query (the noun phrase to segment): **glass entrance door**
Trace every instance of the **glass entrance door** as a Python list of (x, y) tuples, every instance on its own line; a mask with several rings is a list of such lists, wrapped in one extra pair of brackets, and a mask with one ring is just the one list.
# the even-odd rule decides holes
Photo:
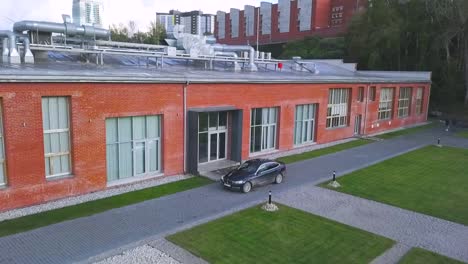
[(199, 140), (199, 163), (204, 163), (219, 160), (226, 159), (227, 137), (227, 112), (213, 112), (209, 113), (199, 113), (199, 134), (198, 136)]

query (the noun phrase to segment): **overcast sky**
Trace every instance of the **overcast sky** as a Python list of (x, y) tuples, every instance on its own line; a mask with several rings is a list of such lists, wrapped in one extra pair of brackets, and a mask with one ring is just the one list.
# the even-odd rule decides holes
[[(147, 26), (151, 20), (155, 21), (155, 12), (168, 12), (171, 8), (182, 11), (201, 10), (205, 13), (211, 13), (215, 14), (217, 10), (228, 11), (230, 7), (242, 9), (244, 5), (250, 5), (259, 6), (261, 1), (276, 2), (278, 0), (104, 0), (105, 6), (104, 24), (117, 24), (121, 23), (126, 24), (131, 20), (135, 21), (141, 30), (146, 30)], [(72, 14), (72, 0), (1, 0), (0, 13), (0, 30), (7, 29), (11, 29), (12, 21), (29, 20), (37, 20), (62, 22), (61, 14)]]

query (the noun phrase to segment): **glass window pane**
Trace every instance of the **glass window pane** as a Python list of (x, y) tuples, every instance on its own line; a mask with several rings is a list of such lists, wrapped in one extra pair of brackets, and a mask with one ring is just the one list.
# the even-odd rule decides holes
[(218, 138), (218, 134), (211, 134), (210, 137), (210, 160), (217, 160), (217, 156), (218, 150), (217, 152), (218, 147), (217, 142)]
[(160, 137), (160, 133), (159, 129), (160, 125), (160, 118), (157, 116), (147, 116), (146, 119), (147, 134), (147, 138), (158, 138)]
[(49, 101), (47, 97), (43, 97), (45, 98), (42, 98), (42, 112), (43, 124), (43, 128), (44, 130), (48, 130), (50, 129), (49, 114)]
[(58, 128), (61, 129), (67, 129), (69, 126), (68, 118), (69, 113), (68, 108), (68, 101), (66, 97), (60, 97), (56, 100), (58, 100), (58, 117), (59, 123)]
[(200, 133), (199, 136), (199, 163), (207, 162), (208, 160), (208, 133)]
[(64, 132), (59, 134), (60, 142), (60, 152), (68, 152), (70, 151), (69, 142), (69, 134), (68, 132)]
[(219, 159), (223, 159), (226, 158), (226, 133), (220, 133), (219, 136)]
[(51, 152), (49, 153), (59, 153), (60, 151), (60, 141), (59, 134), (57, 133), (52, 133), (48, 135), (50, 135), (51, 147)]
[(255, 125), (261, 125), (262, 123), (262, 110), (263, 109), (260, 108), (256, 109), (255, 114)]
[(108, 118), (110, 119), (106, 119), (106, 143), (109, 144), (115, 143), (118, 142), (117, 120), (117, 119), (118, 118)]
[(269, 118), (268, 123), (271, 124), (276, 124), (277, 122), (277, 109), (276, 107), (274, 108), (269, 108)]
[(118, 146), (117, 144), (113, 144), (111, 145), (107, 145), (106, 150), (107, 171), (107, 178), (109, 182), (116, 180), (118, 180), (119, 161), (118, 160)]
[(127, 178), (133, 176), (133, 156), (132, 147), (133, 149), (132, 143), (123, 143), (121, 144), (120, 145), (119, 166), (119, 177), (120, 179)]
[(136, 140), (140, 140), (146, 138), (146, 119), (144, 116), (140, 116), (138, 117), (134, 117), (132, 118), (133, 128), (133, 139)]
[(149, 165), (149, 170), (150, 172), (154, 172), (159, 171), (158, 164), (159, 148), (158, 150), (159, 143), (158, 145), (158, 140), (150, 140), (148, 144), (148, 151), (149, 155), (148, 159)]
[(268, 124), (269, 120), (268, 122), (269, 111), (268, 108), (262, 108), (262, 124)]
[(145, 158), (146, 160), (145, 153), (145, 143), (143, 142), (135, 143), (134, 147), (135, 157), (135, 166), (136, 174), (144, 174), (145, 172)]
[(50, 130), (54, 130), (59, 128), (59, 122), (58, 117), (59, 119), (58, 112), (58, 105), (57, 98), (55, 97), (50, 97), (49, 100), (49, 116), (50, 126)]
[(51, 143), (50, 134), (44, 134), (44, 142), (45, 154), (47, 154), (51, 153)]
[(296, 112), (297, 116), (297, 120), (299, 121), (302, 121), (303, 119), (303, 106), (298, 106), (296, 111), (297, 113)]
[(59, 158), (61, 158), (61, 173), (69, 173), (71, 171), (70, 168), (69, 155), (63, 155)]
[(262, 130), (260, 126), (256, 127), (255, 126), (255, 130), (254, 147), (254, 152), (262, 151), (261, 150), (261, 140)]
[(275, 147), (275, 140), (276, 126), (271, 126), (267, 129), (269, 129), (268, 136), (268, 148), (270, 149)]
[(199, 132), (204, 132), (208, 131), (208, 113), (199, 113)]
[(209, 114), (209, 126), (210, 130), (216, 130), (218, 126), (218, 112), (212, 112), (210, 113)]
[(61, 172), (61, 161), (60, 156), (55, 156), (50, 158), (51, 162), (50, 163), (50, 170), (51, 174), (50, 175), (60, 174)]
[(227, 126), (227, 112), (220, 112), (219, 115), (219, 127), (225, 129)]
[(119, 142), (130, 142), (132, 139), (132, 121), (131, 117), (125, 117), (123, 118), (119, 118), (118, 122), (119, 136)]
[(46, 157), (45, 160), (46, 176), (47, 176), (51, 175), (50, 166), (50, 158)]
[(301, 144), (302, 142), (301, 143), (302, 133), (302, 121), (298, 121), (300, 122), (296, 122), (295, 136), (296, 140), (295, 138), (295, 144)]

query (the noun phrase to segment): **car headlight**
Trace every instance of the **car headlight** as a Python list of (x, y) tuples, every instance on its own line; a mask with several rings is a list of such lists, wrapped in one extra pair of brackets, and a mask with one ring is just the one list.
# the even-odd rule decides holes
[(232, 181), (233, 184), (242, 184), (245, 182), (243, 181)]

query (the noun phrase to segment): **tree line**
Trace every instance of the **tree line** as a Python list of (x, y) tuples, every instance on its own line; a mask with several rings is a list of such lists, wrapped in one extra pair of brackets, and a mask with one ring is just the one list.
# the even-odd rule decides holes
[(343, 58), (348, 62), (357, 62), (359, 70), (428, 71), (432, 71), (432, 91), (431, 102), (433, 107), (463, 102), (468, 107), (468, 0), (372, 0), (367, 10), (354, 16), (347, 33), (343, 38), (325, 39), (313, 37), (300, 41), (288, 43), (284, 47), (283, 57), (288, 57), (294, 53), (305, 58)]
[(127, 25), (122, 24), (116, 25), (114, 24), (110, 26), (111, 38), (113, 41), (126, 42), (138, 43), (149, 44), (154, 44), (156, 45), (163, 44), (166, 34), (165, 28), (161, 25), (155, 22), (151, 22), (148, 27), (147, 31), (143, 32), (137, 29), (137, 24), (133, 21), (129, 21)]

